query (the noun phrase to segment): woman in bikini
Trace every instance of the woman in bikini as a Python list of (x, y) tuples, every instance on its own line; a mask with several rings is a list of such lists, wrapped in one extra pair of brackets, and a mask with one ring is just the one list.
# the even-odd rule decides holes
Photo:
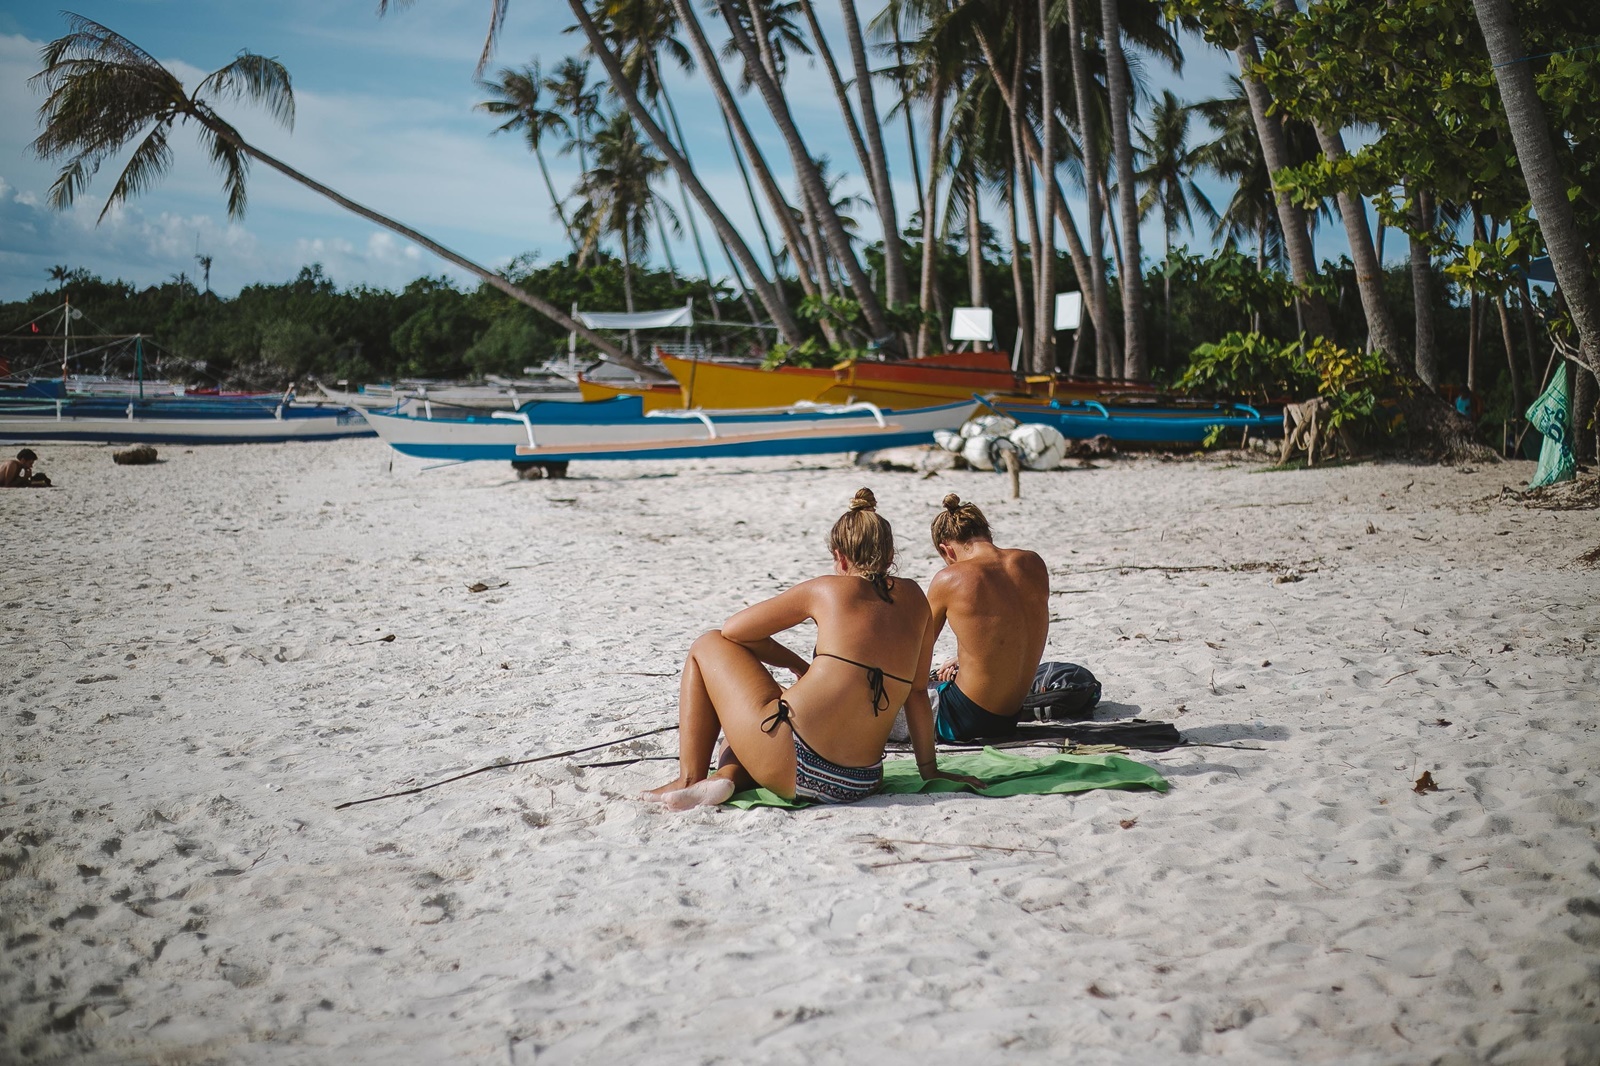
[[(737, 791), (760, 785), (786, 798), (829, 803), (853, 802), (875, 793), (882, 784), (882, 754), (898, 707), (906, 702), (914, 749), (922, 776), (972, 780), (938, 772), (934, 757), (932, 719), (924, 685), (911, 680), (927, 678), (933, 650), (930, 610), (923, 592), (914, 582), (889, 576), (895, 554), (891, 525), (876, 513), (875, 496), (863, 487), (829, 533), (834, 573), (804, 582), (735, 614), (722, 627), (699, 636), (690, 649), (680, 683), (679, 775), (675, 780), (644, 794), (678, 810), (723, 803)], [(810, 663), (772, 638), (808, 619), (816, 621), (817, 645)], [(766, 667), (789, 669), (799, 679), (785, 691)], [(709, 767), (719, 733), (727, 739), (714, 772)]]

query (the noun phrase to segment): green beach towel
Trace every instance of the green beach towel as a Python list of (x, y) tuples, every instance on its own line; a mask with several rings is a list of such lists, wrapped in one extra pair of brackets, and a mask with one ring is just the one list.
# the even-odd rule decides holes
[(1529, 485), (1530, 489), (1576, 478), (1575, 459), (1571, 446), (1571, 408), (1568, 391), (1566, 367), (1562, 365), (1557, 367), (1547, 388), (1526, 411), (1526, 418), (1545, 437), (1535, 474)]
[[(961, 783), (939, 779), (925, 781), (916, 769), (914, 759), (897, 759), (884, 762), (884, 783), (879, 795), (966, 791), (989, 797), (1080, 792), (1100, 788), (1147, 788), (1164, 793), (1170, 785), (1154, 768), (1113, 754), (1087, 756), (1053, 755), (1040, 757), (1009, 754), (988, 746), (982, 752), (940, 757), (940, 769), (976, 777), (988, 783), (980, 790)], [(767, 789), (756, 789), (738, 793), (725, 805), (745, 809), (761, 806), (797, 809), (813, 804), (786, 800)]]

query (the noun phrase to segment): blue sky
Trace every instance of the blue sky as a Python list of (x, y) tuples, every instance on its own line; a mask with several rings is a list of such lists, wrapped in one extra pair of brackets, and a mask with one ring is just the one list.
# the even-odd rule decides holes
[[(421, 0), (379, 19), (374, 0), (272, 0), (257, 4), (191, 0), (74, 0), (76, 11), (128, 37), (173, 69), (189, 86), (245, 48), (280, 59), (293, 77), (298, 113), (292, 134), (243, 107), (223, 112), (258, 146), (359, 202), (403, 221), (470, 258), (497, 269), (522, 253), (558, 260), (567, 248), (534, 162), (519, 138), (489, 135), (494, 123), (472, 106), (484, 97), (472, 78), (489, 9), (489, 0)], [(250, 283), (288, 280), (304, 265), (318, 261), (339, 285), (365, 284), (396, 288), (421, 275), (466, 277), (423, 251), (261, 166), (251, 170), (249, 211), (241, 223), (229, 222), (218, 180), (189, 135), (175, 136), (176, 164), (157, 188), (95, 223), (122, 161), (108, 164), (73, 210), (55, 213), (44, 205), (55, 168), (28, 153), (40, 98), (29, 86), (42, 44), (64, 32), (65, 22), (53, 4), (0, 0), (0, 299), (15, 300), (46, 286), (46, 270), (57, 263), (144, 285), (196, 270), (195, 251), (212, 256), (212, 287), (227, 295)], [(696, 78), (668, 78), (701, 178), (753, 245), (758, 239), (710, 91)], [(538, 60), (547, 68), (579, 50), (581, 37), (562, 32), (573, 21), (564, 2), (513, 2), (492, 68)], [(853, 158), (824, 69), (801, 59), (791, 67), (789, 97), (810, 144), (842, 170)], [(1218, 95), (1231, 68), (1227, 57), (1194, 41), (1182, 77), (1151, 69), (1153, 89), (1169, 85), (1185, 101)], [(902, 125), (886, 129), (902, 219), (915, 208)], [(788, 157), (753, 95), (744, 108), (775, 167)], [(557, 189), (567, 191), (578, 179), (576, 156), (551, 155)], [(694, 258), (687, 235), (672, 249), (681, 269)], [(858, 210), (864, 235), (872, 239), (872, 213)], [(866, 191), (851, 166), (845, 189)], [(836, 7), (823, 1), (818, 13), (837, 19)], [(1146, 231), (1151, 250), (1159, 248), (1159, 232)]]

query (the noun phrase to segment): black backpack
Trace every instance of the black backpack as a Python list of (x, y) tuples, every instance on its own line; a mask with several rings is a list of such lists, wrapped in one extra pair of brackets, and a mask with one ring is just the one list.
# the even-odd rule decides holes
[(1102, 686), (1090, 671), (1076, 664), (1061, 662), (1044, 662), (1038, 667), (1030, 693), (1025, 697), (1018, 718), (1022, 721), (1085, 721), (1092, 718), (1093, 709), (1101, 698)]

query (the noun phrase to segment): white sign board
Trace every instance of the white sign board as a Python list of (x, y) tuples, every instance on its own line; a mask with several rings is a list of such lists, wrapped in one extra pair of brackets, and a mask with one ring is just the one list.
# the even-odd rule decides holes
[(1055, 305), (1055, 330), (1075, 330), (1080, 327), (1082, 314), (1082, 292), (1057, 293)]
[(950, 336), (953, 341), (982, 341), (987, 342), (993, 340), (993, 311), (986, 307), (959, 307), (953, 309)]

